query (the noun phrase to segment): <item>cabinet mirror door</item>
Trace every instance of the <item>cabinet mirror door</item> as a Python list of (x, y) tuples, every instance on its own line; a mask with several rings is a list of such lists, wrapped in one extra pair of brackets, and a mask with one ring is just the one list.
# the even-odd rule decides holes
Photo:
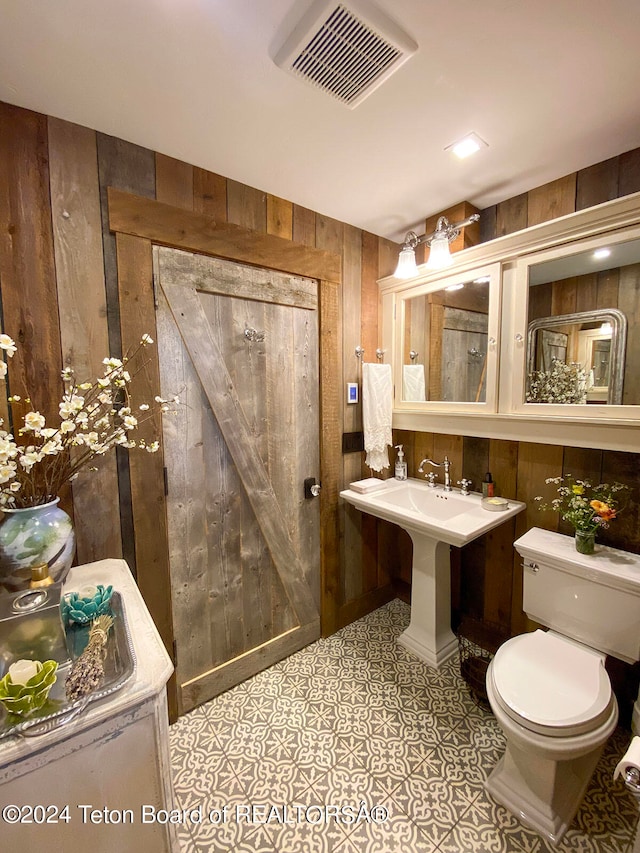
[(415, 289), (400, 302), (401, 372), (396, 378), (396, 396), (405, 406), (495, 411), (496, 400), (497, 350), (499, 299), (499, 266), (492, 265), (469, 273), (454, 275)]
[(640, 239), (617, 234), (583, 242), (580, 249), (575, 246), (552, 251), (527, 261), (520, 260), (520, 277), (526, 293), (526, 339), (523, 343), (524, 374), (523, 403), (528, 408), (541, 407), (540, 412), (554, 415), (562, 411), (586, 417), (622, 418), (638, 416), (632, 408), (640, 405), (640, 338), (635, 332), (640, 326)]

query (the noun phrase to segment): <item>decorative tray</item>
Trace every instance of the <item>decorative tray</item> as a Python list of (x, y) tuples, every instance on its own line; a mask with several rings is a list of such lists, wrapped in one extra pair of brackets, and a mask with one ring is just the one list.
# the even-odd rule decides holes
[(69, 659), (58, 667), (57, 678), (44, 705), (26, 719), (10, 713), (0, 704), (0, 740), (11, 735), (34, 736), (44, 734), (69, 722), (77, 716), (90, 704), (102, 700), (118, 691), (135, 673), (136, 659), (125, 615), (123, 601), (119, 593), (114, 591), (111, 598), (111, 614), (114, 621), (109, 635), (104, 662), (104, 679), (100, 687), (88, 695), (71, 702), (65, 697), (65, 680), (73, 663), (85, 649), (89, 635), (89, 626), (71, 626), (66, 629), (66, 639)]

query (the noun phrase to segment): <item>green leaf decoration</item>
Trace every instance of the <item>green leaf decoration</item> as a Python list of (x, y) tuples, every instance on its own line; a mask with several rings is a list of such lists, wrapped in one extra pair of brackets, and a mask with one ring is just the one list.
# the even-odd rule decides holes
[(0, 700), (9, 713), (21, 716), (25, 716), (42, 707), (46, 701), (51, 688), (56, 681), (58, 665), (57, 661), (49, 660), (43, 663), (36, 661), (38, 672), (24, 684), (14, 684), (8, 672), (0, 681)]

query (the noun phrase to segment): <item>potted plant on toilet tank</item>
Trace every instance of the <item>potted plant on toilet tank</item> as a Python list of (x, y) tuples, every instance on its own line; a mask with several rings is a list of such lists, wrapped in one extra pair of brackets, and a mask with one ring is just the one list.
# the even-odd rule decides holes
[(557, 485), (557, 497), (553, 498), (550, 503), (544, 503), (541, 496), (534, 497), (535, 501), (540, 502), (539, 509), (545, 511), (552, 511), (560, 514), (561, 518), (571, 524), (575, 530), (575, 543), (577, 551), (584, 554), (594, 554), (595, 536), (600, 529), (607, 528), (622, 510), (622, 505), (628, 498), (629, 487), (616, 481), (612, 484), (602, 483), (594, 486), (588, 479), (574, 479), (570, 474), (564, 477), (546, 478), (545, 483)]

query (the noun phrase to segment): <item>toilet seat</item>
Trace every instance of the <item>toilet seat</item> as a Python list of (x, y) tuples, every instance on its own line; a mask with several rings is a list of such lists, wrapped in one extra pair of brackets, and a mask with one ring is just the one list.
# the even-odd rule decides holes
[(504, 712), (513, 720), (533, 732), (558, 737), (568, 737), (590, 731), (602, 724), (610, 714), (613, 696), (608, 675), (604, 667), (604, 655), (552, 632), (537, 630), (511, 639), (499, 648), (492, 662), (490, 673), (496, 699)]

